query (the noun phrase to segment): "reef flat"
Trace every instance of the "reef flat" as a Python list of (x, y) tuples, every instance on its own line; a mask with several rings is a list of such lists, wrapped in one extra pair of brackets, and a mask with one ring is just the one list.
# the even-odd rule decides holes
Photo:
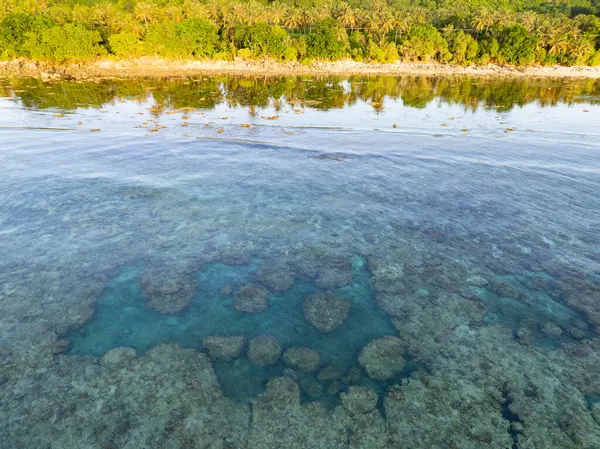
[[(522, 133), (504, 130), (523, 110), (497, 117), (498, 111), (463, 112), (455, 121), (476, 131), (439, 135), (439, 115), (422, 125), (408, 127), (415, 110), (398, 104), (373, 113), (395, 131), (373, 130), (371, 115), (346, 119), (353, 126), (335, 128), (310, 108), (301, 120), (292, 108), (287, 120), (275, 104), (258, 113), (217, 104), (214, 110), (172, 112), (189, 116), (184, 132), (135, 133), (132, 123), (149, 105), (123, 99), (111, 113), (82, 108), (69, 112), (76, 121), (104, 120), (101, 134), (46, 128), (63, 117), (49, 117), (36, 108), (5, 106), (14, 115), (0, 113), (6, 123), (28, 119), (36, 129), (2, 130), (6, 150), (0, 151), (0, 391), (0, 448), (51, 449), (325, 448), (596, 449), (600, 447), (600, 203), (600, 149), (594, 120), (567, 107), (540, 111), (553, 121), (573, 115), (571, 129)], [(233, 123), (224, 131), (237, 137), (213, 139), (201, 134), (216, 117)], [(462, 107), (431, 105), (419, 119), (436, 112), (452, 123)], [(262, 114), (266, 123), (279, 114), (284, 125), (240, 126)], [(322, 127), (291, 128), (293, 120), (323, 121)], [(524, 126), (539, 125), (539, 117), (531, 113)], [(583, 107), (599, 113), (598, 105), (585, 103)], [(364, 111), (365, 103), (343, 113)]]

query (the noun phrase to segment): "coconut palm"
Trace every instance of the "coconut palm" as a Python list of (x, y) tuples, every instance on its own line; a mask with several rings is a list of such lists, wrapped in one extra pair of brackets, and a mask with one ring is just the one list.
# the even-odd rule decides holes
[(356, 28), (357, 24), (357, 17), (354, 9), (347, 5), (346, 5), (338, 17), (338, 21), (342, 27), (352, 29)]
[(293, 29), (298, 28), (299, 25), (301, 21), (300, 15), (297, 9), (292, 9), (288, 10), (286, 15), (283, 21), (284, 26), (289, 29)]
[(144, 2), (137, 2), (134, 9), (134, 14), (135, 18), (143, 22), (147, 33), (148, 31), (148, 24), (156, 23), (157, 19), (157, 11), (154, 5), (150, 3)]
[(276, 2), (271, 5), (269, 12), (269, 23), (276, 25), (279, 25), (283, 23), (285, 18), (287, 14), (287, 7), (284, 3)]

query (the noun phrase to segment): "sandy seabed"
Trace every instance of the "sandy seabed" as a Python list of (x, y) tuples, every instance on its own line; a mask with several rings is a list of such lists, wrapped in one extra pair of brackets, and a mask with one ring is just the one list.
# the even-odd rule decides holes
[(600, 78), (600, 67), (575, 66), (571, 67), (558, 66), (546, 67), (506, 67), (494, 65), (478, 66), (465, 66), (431, 63), (414, 63), (370, 64), (348, 60), (332, 62), (316, 62), (311, 65), (296, 63), (267, 60), (259, 61), (206, 61), (172, 60), (146, 57), (134, 60), (101, 60), (83, 63), (70, 63), (60, 64), (22, 59), (0, 62), (0, 76), (39, 76), (48, 80), (65, 78), (69, 79), (86, 80), (101, 78), (128, 77), (173, 77), (206, 74), (277, 75), (352, 75), (357, 74), (400, 75), (450, 76), (459, 75), (483, 77), (540, 77), (563, 78)]

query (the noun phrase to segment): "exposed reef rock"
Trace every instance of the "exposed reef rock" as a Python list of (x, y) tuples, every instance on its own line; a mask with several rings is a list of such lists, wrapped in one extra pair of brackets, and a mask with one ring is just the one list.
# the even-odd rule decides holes
[(195, 294), (197, 286), (195, 278), (188, 274), (174, 273), (159, 269), (149, 269), (140, 273), (139, 278), (139, 284), (142, 292), (148, 299), (148, 305), (152, 308), (162, 313), (168, 314), (180, 312), (191, 303)]
[(320, 331), (325, 333), (333, 331), (341, 326), (347, 318), (350, 308), (350, 303), (330, 293), (324, 293), (320, 292), (306, 298), (303, 304), (304, 318)]
[(240, 356), (244, 343), (244, 336), (209, 336), (202, 339), (202, 344), (208, 353), (211, 359), (219, 361), (230, 361)]
[(282, 347), (274, 337), (265, 335), (256, 337), (250, 340), (248, 344), (246, 353), (249, 361), (254, 364), (261, 367), (271, 366), (278, 361), (282, 353)]
[(377, 380), (384, 380), (389, 379), (403, 370), (405, 366), (404, 354), (405, 350), (403, 343), (398, 337), (388, 336), (373, 340), (362, 349), (358, 359), (360, 363), (371, 378)]
[(241, 287), (236, 293), (234, 306), (237, 311), (247, 313), (258, 313), (268, 309), (268, 292), (264, 287), (253, 284), (248, 284)]
[(320, 356), (318, 352), (305, 347), (293, 347), (286, 350), (283, 355), (283, 360), (286, 365), (294, 369), (310, 372), (314, 371), (320, 366)]

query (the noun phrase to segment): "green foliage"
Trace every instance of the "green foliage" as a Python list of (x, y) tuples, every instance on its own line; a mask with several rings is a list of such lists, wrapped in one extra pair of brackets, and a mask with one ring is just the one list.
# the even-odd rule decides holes
[(32, 58), (37, 59), (45, 59), (57, 61), (76, 60), (84, 60), (106, 55), (107, 51), (105, 47), (101, 46), (102, 39), (99, 32), (94, 30), (89, 30), (82, 26), (69, 23), (69, 24), (53, 26), (48, 28), (43, 28), (37, 32), (28, 32), (23, 47), (24, 51)]
[(186, 50), (187, 56), (192, 56), (198, 58), (205, 58), (209, 57), (214, 53), (218, 40), (217, 28), (211, 23), (205, 20), (199, 19), (188, 19), (176, 25), (175, 28), (176, 34), (182, 45)]
[(249, 26), (242, 24), (235, 27), (234, 40), (237, 45), (243, 49), (249, 49), (254, 56), (272, 56), (278, 58), (284, 57), (286, 49), (285, 41), (287, 37), (286, 31), (282, 28), (278, 26), (270, 26), (265, 23), (257, 23)]
[(542, 64), (596, 64), (600, 43), (600, 12), (600, 0), (401, 0), (350, 0), (335, 2), (319, 0), (108, 0), (0, 0), (0, 58), (89, 59), (110, 53), (120, 58), (136, 58), (147, 54), (170, 58), (209, 58), (231, 60), (236, 55), (246, 57), (268, 57), (305, 63), (314, 59), (334, 60), (346, 57), (359, 61), (392, 62), (398, 59), (468, 65), (494, 63), (517, 65)]
[(536, 39), (522, 25), (516, 25), (505, 30), (502, 40), (499, 55), (502, 61), (506, 63), (520, 66), (534, 63), (536, 51)]
[(429, 24), (424, 25), (416, 24), (411, 26), (409, 33), (403, 39), (401, 45), (400, 52), (405, 59), (412, 61), (417, 61), (428, 62), (435, 59), (441, 62), (445, 62), (451, 57), (448, 51), (448, 43), (434, 26)]
[(0, 56), (4, 58), (10, 57), (29, 56), (25, 44), (29, 37), (29, 33), (34, 33), (39, 34), (45, 29), (53, 26), (57, 23), (46, 15), (33, 15), (21, 13), (12, 13), (5, 16), (0, 23)]
[(295, 47), (291, 46), (287, 46), (284, 52), (283, 58), (284, 60), (289, 62), (296, 61), (298, 58), (298, 51)]
[(236, 54), (237, 56), (238, 57), (242, 59), (252, 59), (254, 56), (253, 51), (248, 48), (241, 48), (243, 49), (239, 49)]
[(205, 58), (211, 56), (215, 52), (215, 48), (218, 42), (218, 36), (216, 27), (207, 21), (199, 19), (189, 19), (180, 23), (166, 22), (151, 26), (144, 39), (147, 51), (151, 54), (168, 58)]
[(451, 55), (450, 62), (454, 64), (470, 65), (476, 62), (477, 57), (479, 53), (479, 43), (470, 35), (461, 30), (455, 31), (453, 27), (449, 26), (445, 31), (445, 36), (448, 43), (448, 50)]
[(347, 43), (340, 39), (340, 31), (337, 21), (332, 18), (327, 18), (316, 23), (312, 28), (307, 40), (308, 48), (308, 57), (315, 58), (332, 60), (342, 58), (344, 54)]
[(600, 66), (600, 50), (597, 50), (590, 58), (589, 62), (588, 60), (588, 65), (593, 66)]
[(146, 50), (143, 41), (139, 40), (137, 36), (131, 33), (118, 33), (120, 34), (113, 35), (109, 37), (109, 46), (112, 53), (121, 58), (137, 58), (143, 56)]
[(482, 39), (479, 45), (479, 51), (478, 64), (487, 64), (497, 62), (500, 50), (500, 44), (496, 38), (486, 38)]

